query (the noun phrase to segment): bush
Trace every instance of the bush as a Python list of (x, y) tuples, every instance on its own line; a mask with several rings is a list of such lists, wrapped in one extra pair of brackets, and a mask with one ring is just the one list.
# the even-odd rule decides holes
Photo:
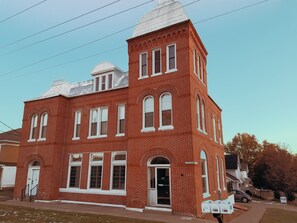
[(278, 191), (274, 191), (274, 198), (277, 200), (281, 199), (280, 198), (280, 192)]

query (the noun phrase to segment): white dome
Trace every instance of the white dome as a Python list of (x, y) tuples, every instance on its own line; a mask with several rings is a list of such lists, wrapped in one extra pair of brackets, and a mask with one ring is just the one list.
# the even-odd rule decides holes
[(141, 20), (136, 27), (131, 37), (135, 37), (143, 35), (172, 25), (175, 24), (188, 20), (188, 18), (184, 12), (182, 4), (173, 0), (158, 0), (157, 8), (146, 14)]
[(111, 71), (119, 68), (116, 67), (116, 66), (109, 62), (104, 62), (99, 64), (93, 69), (94, 70), (90, 73), (93, 75), (100, 73), (105, 73), (103, 72)]

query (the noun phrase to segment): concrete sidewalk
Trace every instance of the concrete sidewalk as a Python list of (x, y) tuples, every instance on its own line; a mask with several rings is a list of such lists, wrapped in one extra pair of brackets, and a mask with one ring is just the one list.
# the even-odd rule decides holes
[(189, 217), (173, 215), (171, 213), (161, 212), (143, 212), (143, 213), (132, 211), (127, 210), (123, 208), (107, 207), (100, 206), (94, 205), (76, 204), (72, 204), (57, 202), (51, 202), (47, 203), (43, 202), (24, 202), (12, 200), (8, 200), (6, 201), (0, 201), (0, 204), (7, 205), (28, 207), (33, 208), (50, 210), (59, 211), (72, 212), (83, 213), (104, 215), (108, 215), (122, 217), (132, 218), (170, 223), (213, 223), (213, 221), (208, 221), (206, 220)]

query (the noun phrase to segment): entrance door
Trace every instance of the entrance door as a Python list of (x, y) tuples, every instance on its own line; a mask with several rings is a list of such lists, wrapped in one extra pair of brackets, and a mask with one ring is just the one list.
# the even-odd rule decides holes
[(161, 168), (156, 168), (157, 180), (157, 204), (160, 205), (168, 205), (168, 207), (171, 203), (170, 202), (170, 176), (169, 169), (167, 166), (166, 168), (160, 167)]
[(30, 188), (31, 194), (29, 195), (35, 195), (37, 194), (38, 186), (37, 187), (39, 180), (39, 174), (40, 170), (38, 169), (32, 169), (32, 173), (31, 177)]

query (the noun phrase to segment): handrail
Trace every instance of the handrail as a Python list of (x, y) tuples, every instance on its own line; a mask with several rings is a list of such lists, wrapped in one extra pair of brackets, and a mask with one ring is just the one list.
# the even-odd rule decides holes
[[(21, 194), (21, 201), (27, 196), (29, 195), (29, 184), (27, 184), (23, 189), (22, 187)], [(26, 193), (27, 191), (28, 189), (28, 193)]]
[[(29, 197), (31, 203), (32, 201), (32, 199), (37, 196), (38, 186), (38, 184), (34, 186), (30, 191), (30, 196)], [(36, 190), (36, 194), (34, 195), (32, 195), (32, 192), (35, 188)]]

